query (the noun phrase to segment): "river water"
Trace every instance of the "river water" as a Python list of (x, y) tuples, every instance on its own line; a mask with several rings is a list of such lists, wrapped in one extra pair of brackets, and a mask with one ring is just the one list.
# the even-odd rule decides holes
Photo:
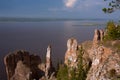
[(19, 50), (24, 50), (28, 51), (32, 54), (36, 54), (40, 56), (43, 61), (44, 57), (45, 59), (46, 49), (49, 44), (52, 46), (52, 58), (53, 62), (57, 62), (59, 60), (64, 60), (64, 58), (65, 52), (67, 48), (66, 47), (67, 40), (70, 38), (76, 38), (79, 43), (80, 43), (87, 40), (92, 40), (94, 32), (94, 29), (104, 29), (106, 21), (96, 20), (98, 21), (92, 20), (94, 21), (87, 20), (83, 20), (85, 21), (50, 21), (32, 22), (0, 22), (0, 80), (6, 80), (6, 76), (5, 69), (3, 62), (3, 57), (10, 52), (13, 52)]

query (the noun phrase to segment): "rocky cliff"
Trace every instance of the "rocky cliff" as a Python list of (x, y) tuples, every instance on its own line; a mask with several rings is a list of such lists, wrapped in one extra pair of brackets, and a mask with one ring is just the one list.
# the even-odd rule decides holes
[(72, 38), (68, 40), (67, 43), (67, 50), (65, 55), (65, 59), (64, 63), (68, 66), (72, 67), (76, 67), (77, 65), (77, 40), (73, 38)]
[[(85, 70), (88, 66), (89, 67), (89, 71), (88, 71), (86, 80), (120, 80), (120, 53), (119, 55), (120, 51), (119, 50), (111, 49), (113, 48), (112, 46), (116, 47), (113, 45), (119, 44), (120, 46), (120, 41), (113, 41), (111, 42), (113, 43), (109, 43), (109, 47), (108, 46), (107, 48), (105, 43), (103, 43), (104, 31), (102, 30), (95, 30), (95, 32), (94, 36), (93, 41), (85, 42), (79, 45), (77, 44), (77, 40), (73, 39), (69, 39), (67, 43), (68, 48), (65, 55), (65, 63), (66, 65), (74, 68), (75, 67), (77, 62), (78, 56), (76, 56), (77, 54), (77, 46), (83, 46), (84, 51), (83, 60), (84, 58), (83, 63), (84, 66), (85, 64), (84, 68)], [(111, 44), (111, 47), (110, 45)], [(74, 45), (76, 46), (73, 46)]]
[[(65, 55), (65, 59), (64, 64), (68, 66), (68, 67), (77, 68), (78, 60), (78, 50), (80, 47), (78, 46), (82, 46), (84, 50), (84, 53), (82, 57), (83, 59), (84, 70), (87, 70), (88, 74), (87, 72), (86, 80), (120, 80), (120, 50), (115, 47), (119, 45), (120, 45), (120, 41), (119, 40), (106, 43), (103, 42), (104, 32), (103, 30), (95, 30), (93, 41), (87, 41), (80, 44), (78, 44), (77, 40), (73, 38), (67, 40), (67, 49)], [(5, 55), (4, 62), (6, 67), (7, 77), (8, 75), (8, 80), (34, 80), (32, 79), (39, 80), (56, 80), (56, 75), (55, 77), (56, 72), (52, 64), (51, 53), (51, 46), (48, 46), (46, 56), (46, 62), (44, 63), (42, 63), (40, 57), (36, 55), (30, 55), (28, 52), (24, 51), (19, 51), (9, 54), (6, 57)], [(89, 71), (88, 69), (89, 66)]]
[(52, 72), (53, 73), (55, 71), (53, 66), (52, 66), (50, 54), (51, 54), (51, 50), (50, 52), (51, 48), (49, 47), (48, 46), (46, 57), (46, 63), (42, 63), (40, 57), (37, 55), (30, 55), (28, 52), (24, 51), (19, 51), (12, 53), (11, 53), (4, 57), (4, 62), (6, 67), (6, 71), (8, 79), (9, 80), (31, 80), (35, 79), (33, 80), (38, 80), (42, 78), (45, 80), (47, 78), (48, 80), (51, 75), (53, 76)]
[[(85, 57), (87, 56), (82, 56), (85, 58), (89, 58), (89, 59), (88, 63), (89, 61), (93, 62), (91, 64), (91, 66), (87, 75), (87, 79), (85, 80), (119, 80), (120, 78), (120, 54), (119, 54), (120, 52), (116, 50), (113, 50), (112, 47), (108, 46), (110, 47), (106, 47), (104, 43), (101, 41), (103, 41), (102, 39), (104, 35), (102, 34), (105, 33), (100, 30), (95, 30), (95, 33), (94, 38), (92, 44), (92, 46), (84, 51), (86, 51), (86, 54), (84, 54), (89, 56)], [(120, 44), (119, 41), (114, 41), (114, 43)], [(108, 43), (111, 44), (113, 43)]]

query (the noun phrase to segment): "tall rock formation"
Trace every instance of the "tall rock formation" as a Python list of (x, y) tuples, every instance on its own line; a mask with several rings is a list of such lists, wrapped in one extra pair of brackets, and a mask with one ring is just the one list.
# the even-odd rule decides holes
[(103, 30), (99, 30), (100, 32), (100, 41), (103, 42), (104, 35), (105, 35)]
[[(67, 41), (67, 50), (65, 54), (65, 59), (64, 63), (69, 67), (73, 67), (68, 69), (71, 69), (69, 70), (68, 70), (68, 76), (71, 77), (71, 75), (69, 72), (72, 68), (78, 69), (77, 68), (78, 60), (78, 52), (77, 48), (82, 48), (83, 48), (84, 53), (82, 57), (83, 57), (83, 64), (84, 66), (83, 67), (86, 73), (87, 72), (88, 72), (86, 80), (120, 80), (120, 50), (115, 49), (111, 49), (117, 45), (118, 49), (120, 41), (119, 40), (110, 42), (112, 47), (105, 47), (105, 45), (101, 43), (103, 40), (104, 35), (104, 31), (102, 30), (95, 30), (93, 41), (83, 44), (82, 43), (82, 47), (79, 44), (79, 47), (76, 39), (72, 38)], [(21, 51), (15, 52), (4, 57), (4, 63), (5, 63), (8, 80), (56, 80), (55, 76), (54, 75), (55, 70), (52, 64), (51, 51), (51, 46), (48, 46), (46, 56), (46, 61), (45, 63), (41, 63), (41, 60), (39, 56), (35, 55), (31, 55), (27, 52), (25, 51)], [(76, 72), (77, 74), (77, 71)]]
[(72, 38), (68, 40), (67, 43), (67, 50), (65, 54), (65, 59), (64, 63), (68, 66), (72, 67), (76, 67), (77, 65), (77, 40), (73, 38)]
[(49, 45), (47, 49), (46, 58), (46, 63), (45, 72), (45, 76), (50, 76), (51, 72), (52, 67), (53, 68), (52, 64), (51, 55), (51, 46)]
[(7, 74), (8, 80), (39, 80), (44, 79), (42, 80), (50, 79), (52, 80), (54, 77), (55, 69), (52, 64), (51, 53), (51, 46), (48, 46), (46, 56), (46, 62), (44, 63), (42, 63), (40, 57), (36, 55), (30, 55), (28, 52), (24, 51), (19, 51), (9, 54), (8, 55), (4, 57), (4, 63), (6, 68), (6, 72)]
[(50, 69), (51, 65), (51, 46), (48, 46), (46, 56), (46, 71)]
[(100, 34), (99, 30), (96, 29), (94, 32), (93, 45), (93, 46), (97, 46), (98, 42), (99, 44), (100, 38)]
[(99, 30), (95, 29), (94, 33), (93, 44), (94, 47), (97, 47), (98, 43), (103, 41), (104, 35), (104, 31), (103, 30)]
[(92, 63), (89, 71), (87, 75), (87, 79), (85, 80), (119, 80), (120, 78), (120, 63), (119, 65), (120, 59), (120, 55), (119, 53), (114, 51), (110, 48), (105, 47), (104, 44), (97, 44), (101, 41), (103, 41), (104, 33), (102, 30), (95, 30), (95, 36), (94, 34), (93, 44), (90, 50), (88, 50), (89, 58), (91, 59)]

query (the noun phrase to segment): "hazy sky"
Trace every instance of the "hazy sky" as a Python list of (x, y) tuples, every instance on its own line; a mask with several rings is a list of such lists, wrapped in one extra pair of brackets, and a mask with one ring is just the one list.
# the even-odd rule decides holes
[(102, 8), (107, 7), (108, 3), (103, 0), (0, 0), (0, 17), (35, 17), (42, 18), (40, 17), (45, 18), (119, 18), (120, 20), (120, 10), (117, 11), (111, 14), (105, 14), (102, 12)]

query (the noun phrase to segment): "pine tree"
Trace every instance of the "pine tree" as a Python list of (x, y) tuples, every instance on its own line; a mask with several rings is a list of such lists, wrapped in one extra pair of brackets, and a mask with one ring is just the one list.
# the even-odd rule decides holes
[(79, 47), (78, 62), (78, 68), (77, 72), (78, 70), (77, 75), (77, 80), (85, 80), (86, 78), (86, 74), (84, 69), (83, 60), (83, 55), (84, 53), (82, 45), (81, 47)]

